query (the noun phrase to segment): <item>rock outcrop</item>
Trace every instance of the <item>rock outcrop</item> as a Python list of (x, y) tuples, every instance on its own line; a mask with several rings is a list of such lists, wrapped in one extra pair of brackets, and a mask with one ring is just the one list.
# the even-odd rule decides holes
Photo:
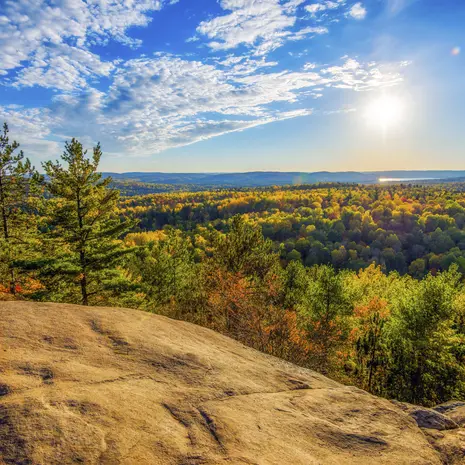
[(461, 427), (465, 427), (465, 402), (461, 401), (451, 401), (444, 404), (434, 407), (434, 410), (447, 416), (451, 419), (458, 425)]
[[(427, 436), (408, 413), (392, 403), (355, 388), (343, 386), (319, 374), (262, 354), (224, 336), (197, 326), (134, 310), (20, 302), (0, 302), (0, 464), (43, 465), (86, 464), (148, 464), (179, 465), (257, 464), (292, 465), (332, 464), (337, 465), (389, 464), (430, 465), (445, 463), (460, 463), (460, 447), (448, 457), (451, 448), (440, 449), (446, 431), (433, 431), (444, 436), (436, 439)], [(458, 436), (462, 427), (450, 431)]]
[[(434, 409), (408, 404), (409, 403), (399, 402), (394, 400), (393, 403), (406, 412), (415, 420), (418, 426), (424, 429), (431, 429), (440, 431), (456, 429), (460, 427), (447, 413), (448, 408), (444, 405), (433, 408)], [(450, 410), (453, 410), (452, 405)]]

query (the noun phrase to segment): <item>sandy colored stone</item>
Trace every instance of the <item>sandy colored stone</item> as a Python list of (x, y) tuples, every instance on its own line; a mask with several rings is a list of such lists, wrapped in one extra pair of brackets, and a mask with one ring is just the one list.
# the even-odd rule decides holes
[(431, 465), (444, 463), (411, 417), (389, 401), (372, 396), (358, 389), (343, 386), (319, 374), (262, 354), (226, 337), (201, 327), (134, 310), (20, 302), (0, 302), (0, 464), (40, 465), (97, 464), (215, 465), (219, 464), (294, 465), (362, 465), (366, 464)]

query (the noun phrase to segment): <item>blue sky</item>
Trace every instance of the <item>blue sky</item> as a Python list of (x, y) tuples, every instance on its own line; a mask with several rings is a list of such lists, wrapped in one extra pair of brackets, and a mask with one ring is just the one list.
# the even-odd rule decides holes
[(464, 0), (169, 0), (0, 0), (0, 120), (8, 121), (12, 133), (35, 164), (60, 155), (65, 141), (76, 136), (88, 147), (100, 140), (104, 153), (101, 168), (107, 171), (171, 171), (175, 172), (277, 170), (286, 171), (414, 169), (465, 169), (465, 4)]

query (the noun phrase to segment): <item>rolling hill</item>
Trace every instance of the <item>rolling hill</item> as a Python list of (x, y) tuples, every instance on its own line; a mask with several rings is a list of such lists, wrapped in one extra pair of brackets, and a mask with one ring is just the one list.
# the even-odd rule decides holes
[(109, 176), (118, 181), (134, 181), (148, 183), (180, 185), (185, 184), (204, 186), (255, 187), (275, 185), (308, 184), (323, 182), (356, 183), (369, 184), (378, 183), (380, 178), (395, 179), (456, 179), (465, 177), (465, 171), (394, 171), (360, 172), (351, 171), (347, 172), (286, 172), (258, 171), (257, 172), (235, 173), (172, 173), (150, 172), (138, 172), (116, 173), (105, 172), (103, 176)]

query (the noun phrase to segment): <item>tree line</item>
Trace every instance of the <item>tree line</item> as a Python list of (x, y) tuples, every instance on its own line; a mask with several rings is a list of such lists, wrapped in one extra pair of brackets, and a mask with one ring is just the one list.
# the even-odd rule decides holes
[[(236, 212), (220, 224), (200, 223), (193, 228), (166, 224), (159, 230), (138, 233), (137, 216), (127, 211), (132, 198), (121, 198), (108, 177), (104, 180), (97, 170), (102, 153), (98, 144), (89, 155), (76, 139), (67, 144), (60, 161), (43, 163), (43, 175), (39, 174), (19, 149), (19, 144), (10, 141), (6, 124), (0, 139), (0, 204), (1, 224), (0, 297), (7, 298), (132, 307), (196, 323), (226, 334), (259, 350), (319, 371), (343, 382), (354, 384), (381, 396), (430, 405), (465, 396), (465, 288), (461, 271), (456, 263), (420, 277), (388, 270), (376, 261), (354, 270), (323, 263), (307, 263), (285, 257), (275, 241), (265, 235), (258, 216)], [(283, 206), (295, 196), (322, 195), (319, 190), (271, 190), (265, 195), (277, 194)], [(341, 211), (337, 221), (348, 222), (348, 212), (334, 203), (333, 209)], [(445, 192), (440, 208), (454, 201), (454, 192)], [(353, 187), (352, 200), (367, 195), (364, 188)], [(169, 195), (205, 198), (206, 193), (177, 193)], [(345, 186), (342, 192), (330, 192), (329, 198), (349, 195)], [(315, 224), (304, 226), (310, 237), (315, 237)], [(228, 202), (227, 192), (210, 194)], [(319, 212), (322, 208), (310, 204), (307, 208)]]

